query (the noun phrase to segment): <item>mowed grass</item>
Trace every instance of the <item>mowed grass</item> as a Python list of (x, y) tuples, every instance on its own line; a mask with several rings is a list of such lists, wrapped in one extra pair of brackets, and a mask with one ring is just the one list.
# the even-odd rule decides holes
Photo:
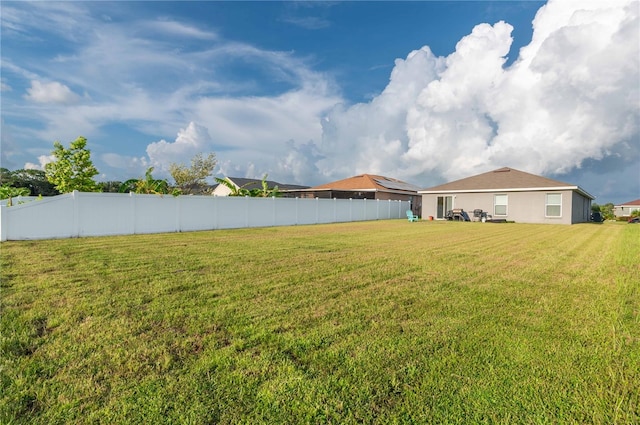
[(627, 424), (640, 423), (640, 226), (610, 223), (566, 226), (514, 224), (420, 222), (395, 220), (341, 224), (46, 241), (2, 243), (0, 423), (54, 424), (59, 423), (235, 423), (258, 424), (327, 423), (529, 423)]

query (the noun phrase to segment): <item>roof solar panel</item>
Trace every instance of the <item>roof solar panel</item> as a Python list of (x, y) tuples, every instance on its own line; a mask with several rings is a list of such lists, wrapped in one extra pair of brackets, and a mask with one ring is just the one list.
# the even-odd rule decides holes
[(388, 189), (399, 190), (416, 191), (420, 189), (416, 186), (408, 183), (397, 181), (393, 181), (382, 179), (374, 179), (377, 183), (384, 187)]

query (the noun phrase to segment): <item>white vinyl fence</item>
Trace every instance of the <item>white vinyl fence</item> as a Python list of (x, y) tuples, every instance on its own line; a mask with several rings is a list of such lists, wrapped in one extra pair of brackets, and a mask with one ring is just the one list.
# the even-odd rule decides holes
[(278, 198), (231, 197), (151, 195), (73, 192), (68, 194), (34, 200), (9, 207), (0, 205), (0, 241), (14, 240), (46, 239), (115, 235), (176, 232), (219, 229), (297, 225), (402, 218), (410, 207), (409, 201)]
[(34, 200), (39, 199), (38, 197), (30, 196), (19, 196), (15, 197), (12, 197), (11, 200), (10, 199), (4, 199), (0, 200), (0, 206), (4, 206), (9, 204), (10, 201), (11, 201), (11, 205), (16, 205), (20, 204)]

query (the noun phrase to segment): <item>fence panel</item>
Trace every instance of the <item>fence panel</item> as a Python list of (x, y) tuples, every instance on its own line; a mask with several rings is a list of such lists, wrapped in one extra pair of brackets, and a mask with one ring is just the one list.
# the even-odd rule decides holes
[(277, 205), (274, 203), (278, 201), (273, 198), (253, 198), (248, 197), (243, 198), (245, 202), (244, 209), (246, 209), (247, 215), (247, 227), (262, 227), (273, 226), (277, 212)]
[(216, 198), (209, 196), (205, 197), (201, 196), (182, 196), (177, 198), (178, 204), (179, 226), (177, 231), (192, 231), (204, 229), (212, 229), (216, 228)]
[(133, 218), (134, 224), (134, 233), (139, 234), (172, 232), (177, 231), (177, 219), (176, 215), (177, 205), (177, 198), (172, 196), (144, 195), (133, 196), (135, 213)]
[(102, 236), (134, 233), (134, 212), (132, 206), (133, 198), (125, 195), (112, 193), (87, 193), (75, 192), (74, 194), (77, 205), (78, 223), (78, 230), (76, 236)]
[(73, 194), (66, 194), (51, 198), (47, 198), (9, 207), (5, 206), (0, 207), (2, 214), (1, 228), (2, 240), (44, 239), (59, 238), (67, 238), (77, 236), (75, 232), (76, 219), (75, 206)]
[[(21, 195), (16, 197), (12, 197), (11, 200), (12, 205), (16, 205), (25, 203), (40, 199), (39, 197), (35, 196), (21, 196)], [(9, 199), (4, 199), (0, 200), (0, 206), (5, 206), (9, 203)]]
[(407, 201), (392, 201), (333, 199), (267, 198), (195, 196), (169, 196), (74, 192), (69, 194), (47, 198), (9, 207), (0, 205), (0, 240), (50, 239), (89, 236), (101, 236), (146, 233), (158, 233), (218, 229), (310, 224), (398, 218), (402, 218), (409, 205)]
[(298, 224), (298, 205), (299, 199), (295, 198), (279, 198), (275, 204), (276, 208), (276, 212), (275, 221), (274, 225), (279, 226), (284, 225), (288, 225), (293, 223)]

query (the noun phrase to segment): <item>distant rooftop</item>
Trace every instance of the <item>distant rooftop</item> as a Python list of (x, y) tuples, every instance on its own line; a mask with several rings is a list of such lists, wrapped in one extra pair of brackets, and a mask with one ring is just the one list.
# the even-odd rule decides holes
[(336, 190), (369, 191), (393, 191), (416, 192), (419, 188), (418, 186), (393, 178), (378, 175), (364, 174), (359, 175), (317, 186), (310, 188), (313, 190)]

